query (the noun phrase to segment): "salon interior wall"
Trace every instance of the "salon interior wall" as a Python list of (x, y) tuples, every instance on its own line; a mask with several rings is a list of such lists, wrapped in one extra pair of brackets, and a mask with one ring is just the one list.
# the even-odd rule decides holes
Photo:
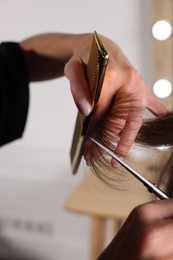
[[(69, 153), (77, 110), (71, 97), (68, 80), (64, 78), (38, 83), (30, 84), (30, 105), (27, 123), (23, 138), (1, 148), (0, 153), (0, 255), (4, 254), (16, 256), (21, 254), (23, 260), (28, 255), (31, 259), (54, 260), (79, 259), (88, 260), (89, 220), (88, 216), (76, 215), (64, 211), (63, 206), (64, 201), (67, 196), (85, 175), (86, 167), (82, 165), (77, 176), (72, 176), (70, 166)], [(0, 41), (19, 41), (32, 35), (47, 32), (66, 32), (79, 33), (96, 31), (109, 37), (120, 45), (130, 60), (143, 76), (148, 84), (151, 85), (151, 70), (150, 25), (150, 0), (109, 0), (105, 1), (95, 0), (13, 0), (0, 0)]]

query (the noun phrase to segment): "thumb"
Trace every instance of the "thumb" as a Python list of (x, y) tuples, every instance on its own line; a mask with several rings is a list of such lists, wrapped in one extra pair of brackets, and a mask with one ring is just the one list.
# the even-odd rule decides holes
[(89, 88), (88, 83), (85, 76), (85, 66), (81, 59), (80, 58), (72, 57), (69, 61), (65, 66), (64, 72), (66, 77), (67, 77), (70, 82), (70, 86), (72, 95), (75, 103), (79, 111), (80, 112), (84, 115), (86, 116), (89, 115), (92, 109), (91, 105), (90, 96), (90, 92)]

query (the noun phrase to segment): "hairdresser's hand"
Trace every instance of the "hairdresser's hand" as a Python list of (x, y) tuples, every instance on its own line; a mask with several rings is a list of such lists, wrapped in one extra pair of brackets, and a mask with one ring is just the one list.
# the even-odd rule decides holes
[[(113, 131), (112, 138), (120, 137), (116, 151), (122, 154), (122, 156), (127, 154), (130, 148), (133, 143), (142, 123), (143, 112), (142, 109), (146, 107), (148, 109), (156, 116), (165, 114), (167, 111), (166, 109), (151, 92), (145, 83), (143, 79), (130, 63), (121, 50), (115, 43), (103, 36), (101, 37), (110, 55), (108, 66), (105, 77), (103, 88), (99, 102), (89, 126), (87, 136), (89, 136), (93, 129), (101, 123), (99, 122), (103, 122), (103, 118), (107, 118), (109, 122), (107, 126), (111, 126), (111, 131)], [(85, 68), (88, 58), (92, 36), (88, 33), (75, 47), (74, 54), (65, 67), (65, 73), (70, 81), (71, 91), (75, 102), (80, 112), (85, 115), (89, 114), (91, 110), (90, 101), (90, 95), (87, 82), (85, 76)], [(124, 113), (123, 117), (119, 118), (119, 114), (114, 113), (113, 118), (108, 118), (113, 115), (111, 111), (112, 107), (116, 111), (120, 110), (119, 106), (120, 100), (125, 106), (129, 106), (129, 109)], [(106, 123), (104, 124), (102, 130), (106, 129)], [(128, 99), (127, 104), (126, 103), (126, 98)], [(136, 111), (135, 107), (139, 109)]]
[(103, 252), (97, 260), (115, 260), (119, 259), (124, 260), (131, 260), (158, 259), (162, 260), (173, 259), (173, 200), (164, 200), (160, 201), (157, 201), (142, 205), (134, 209), (122, 227), (117, 235), (110, 244)]

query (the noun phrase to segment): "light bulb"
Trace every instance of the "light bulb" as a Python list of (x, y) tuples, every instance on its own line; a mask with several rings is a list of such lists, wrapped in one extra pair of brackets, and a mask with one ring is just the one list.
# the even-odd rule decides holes
[(160, 98), (165, 98), (169, 96), (172, 92), (172, 85), (169, 81), (164, 79), (159, 79), (161, 80), (156, 81), (153, 86), (153, 91), (156, 96)]
[(157, 21), (153, 26), (152, 29), (152, 33), (154, 38), (161, 41), (164, 40), (168, 39), (172, 33), (172, 27), (170, 23), (164, 20), (159, 20), (161, 21)]

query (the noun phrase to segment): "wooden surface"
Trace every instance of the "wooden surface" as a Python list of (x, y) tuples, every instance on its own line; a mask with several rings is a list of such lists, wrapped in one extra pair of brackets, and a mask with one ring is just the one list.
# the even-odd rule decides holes
[[(127, 172), (121, 176), (118, 177), (119, 181), (114, 185), (116, 185), (114, 189), (108, 186), (104, 183), (99, 180), (92, 172), (88, 172), (83, 180), (74, 190), (68, 197), (65, 202), (65, 208), (71, 211), (77, 212), (83, 214), (100, 216), (101, 217), (109, 217), (119, 219), (124, 219), (135, 206), (153, 199), (153, 195), (149, 193), (147, 189), (132, 176)], [(140, 162), (140, 164), (134, 164), (135, 168), (137, 169), (142, 173), (148, 178), (153, 181), (155, 174), (151, 173), (148, 162)], [(119, 175), (122, 173), (118, 173)]]
[[(149, 193), (147, 189), (132, 176), (122, 171), (122, 177), (120, 172), (118, 173), (119, 175), (117, 179), (116, 188), (112, 189), (104, 183), (99, 180), (92, 172), (88, 172), (83, 180), (74, 190), (68, 197), (64, 205), (66, 209), (73, 212), (90, 216), (91, 220), (90, 234), (89, 245), (89, 260), (96, 260), (102, 251), (105, 247), (106, 235), (106, 224), (107, 220), (111, 218), (113, 222), (114, 226), (112, 235), (114, 236), (117, 232), (126, 218), (134, 207), (138, 205), (151, 200), (154, 199), (153, 195)], [(148, 162), (141, 162), (132, 165), (135, 169), (139, 171), (152, 181), (155, 181), (155, 171)]]

